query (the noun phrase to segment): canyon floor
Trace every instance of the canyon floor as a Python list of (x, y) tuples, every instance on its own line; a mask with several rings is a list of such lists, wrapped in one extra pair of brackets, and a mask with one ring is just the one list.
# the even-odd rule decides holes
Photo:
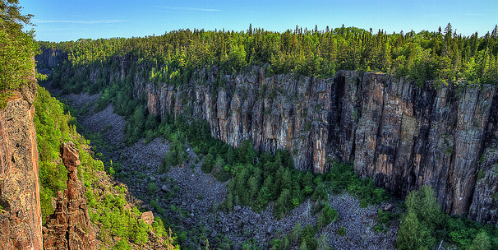
[[(201, 171), (202, 156), (197, 156), (188, 145), (189, 160), (180, 165), (172, 167), (168, 173), (159, 172), (165, 154), (169, 149), (169, 142), (159, 137), (147, 144), (142, 140), (130, 146), (126, 146), (124, 128), (126, 122), (124, 118), (114, 113), (112, 104), (97, 113), (93, 111), (99, 95), (77, 94), (62, 95), (56, 90), (50, 90), (52, 94), (79, 112), (78, 121), (83, 132), (101, 136), (105, 146), (97, 148), (105, 158), (121, 165), (118, 181), (125, 183), (134, 197), (130, 198), (142, 203), (143, 210), (151, 210), (157, 215), (161, 214), (179, 227), (174, 230), (186, 232), (187, 241), (198, 249), (205, 244), (197, 236), (201, 233), (205, 235), (211, 243), (216, 237), (218, 242), (233, 241), (235, 249), (239, 249), (242, 243), (253, 239), (265, 249), (272, 238), (279, 238), (286, 233), (290, 232), (296, 223), (300, 222), (304, 227), (308, 224), (315, 225), (318, 214), (313, 216), (310, 212), (313, 202), (309, 199), (280, 220), (275, 219), (272, 214), (273, 203), (270, 203), (265, 211), (258, 213), (254, 212), (248, 207), (236, 206), (232, 212), (227, 213), (218, 209), (218, 204), (222, 203), (226, 196), (226, 183), (221, 183), (211, 176)], [(395, 249), (398, 226), (394, 220), (386, 233), (376, 233), (372, 228), (377, 224), (378, 210), (388, 204), (360, 208), (358, 199), (345, 192), (339, 195), (329, 195), (330, 206), (338, 211), (339, 219), (323, 228), (317, 236), (326, 233), (330, 245), (336, 249)], [(341, 226), (346, 227), (346, 236), (340, 236), (337, 232)], [(153, 184), (157, 189), (152, 192), (147, 188)], [(153, 202), (159, 205), (154, 207)]]

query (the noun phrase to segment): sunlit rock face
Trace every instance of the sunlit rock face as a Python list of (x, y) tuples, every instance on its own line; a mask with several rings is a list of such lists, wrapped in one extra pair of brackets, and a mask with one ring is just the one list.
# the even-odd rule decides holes
[(15, 91), (4, 109), (0, 111), (0, 207), (0, 249), (43, 249), (42, 242), (42, 225), (40, 204), (39, 171), (36, 135), (33, 120), (35, 114), (34, 101), (36, 90), (36, 81), (33, 76), (28, 86), (19, 91)]

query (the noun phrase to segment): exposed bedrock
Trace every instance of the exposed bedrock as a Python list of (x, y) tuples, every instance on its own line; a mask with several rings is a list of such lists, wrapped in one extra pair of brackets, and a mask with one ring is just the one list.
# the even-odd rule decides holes
[[(406, 80), (379, 73), (364, 73), (353, 71), (339, 71), (334, 78), (324, 79), (289, 74), (266, 77), (261, 67), (251, 67), (236, 75), (221, 75), (216, 66), (194, 72), (188, 83), (177, 87), (163, 83), (151, 83), (139, 73), (133, 76), (135, 98), (146, 96), (148, 111), (162, 116), (185, 114), (205, 119), (210, 125), (212, 135), (237, 148), (246, 139), (250, 139), (258, 150), (275, 151), (279, 149), (287, 149), (293, 157), (296, 168), (320, 173), (331, 169), (330, 158), (353, 163), (356, 173), (363, 177), (373, 177), (377, 183), (401, 197), (425, 184), (433, 187), (443, 210), (449, 213), (467, 216), (481, 222), (497, 223), (497, 119), (498, 91), (497, 86), (483, 85), (467, 85), (463, 87), (447, 86), (432, 87), (431, 81), (421, 88)], [(122, 67), (114, 72), (107, 71), (111, 79), (123, 78), (128, 73), (128, 60), (117, 56), (116, 60), (122, 60)]]
[(188, 112), (207, 120), (211, 128), (212, 135), (237, 148), (244, 139), (250, 139), (257, 149), (274, 152), (278, 149), (290, 150), (297, 169), (318, 172), (328, 171), (331, 166), (326, 159), (330, 158), (353, 163), (356, 172), (362, 177), (373, 177), (379, 185), (401, 196), (424, 185), (430, 185), (435, 189), (443, 210), (449, 213), (469, 216), (482, 222), (497, 223), (497, 168), (497, 87), (473, 85), (459, 89), (451, 86), (442, 86), (437, 89), (427, 86), (420, 88), (411, 83), (382, 74), (341, 71), (332, 79), (287, 75), (264, 76), (261, 68), (252, 68), (251, 72), (223, 77), (223, 84), (216, 88), (218, 73), (216, 69), (197, 72), (188, 85), (175, 89), (171, 86), (135, 81), (137, 96), (147, 94), (149, 111), (162, 116), (168, 113), (174, 115)]
[(0, 249), (4, 250), (17, 249), (43, 249), (42, 242), (42, 225), (40, 203), (40, 190), (38, 173), (39, 169), (38, 160), (37, 140), (33, 119), (35, 114), (34, 101), (36, 89), (34, 78), (29, 85), (20, 91), (16, 91), (3, 110), (0, 110), (0, 231)]
[(65, 166), (68, 170), (68, 180), (67, 189), (63, 191), (58, 191), (55, 213), (47, 217), (47, 224), (43, 231), (44, 249), (52, 249), (85, 250), (96, 249), (95, 242), (95, 230), (90, 220), (87, 204), (87, 199), (85, 196), (85, 186), (79, 181), (77, 171), (77, 166), (80, 165), (78, 150), (72, 142), (64, 143), (61, 147), (61, 157)]

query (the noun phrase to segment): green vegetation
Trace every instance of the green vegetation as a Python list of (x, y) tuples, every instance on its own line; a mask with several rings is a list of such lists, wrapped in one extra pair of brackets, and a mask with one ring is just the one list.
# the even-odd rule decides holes
[[(309, 225), (271, 242), (272, 249), (288, 249), (291, 244), (304, 249), (316, 249), (322, 242), (313, 237), (321, 228), (337, 220), (338, 213), (328, 205), (329, 194), (347, 191), (361, 199), (360, 207), (378, 204), (388, 197), (386, 191), (376, 187), (374, 181), (357, 177), (351, 165), (330, 160), (331, 172), (320, 175), (295, 170), (291, 157), (287, 151), (278, 151), (274, 154), (256, 152), (250, 140), (243, 141), (238, 149), (212, 138), (208, 123), (191, 116), (193, 108), (183, 90), (191, 80), (198, 80), (208, 86), (204, 70), (217, 72), (213, 84), (209, 86), (214, 102), (219, 90), (227, 84), (224, 74), (234, 74), (255, 65), (263, 67), (266, 76), (288, 73), (326, 78), (331, 77), (340, 69), (383, 72), (409, 78), (422, 88), (431, 80), (436, 88), (441, 84), (498, 84), (497, 28), (480, 38), (477, 33), (467, 37), (455, 34), (449, 24), (443, 33), (426, 31), (395, 34), (386, 34), (381, 30), (375, 33), (353, 27), (319, 30), (296, 29), (278, 33), (249, 28), (248, 32), (189, 30), (173, 31), (160, 36), (140, 38), (88, 39), (59, 43), (39, 42), (42, 48), (57, 48), (68, 55), (68, 60), (61, 63), (47, 79), (66, 93), (75, 92), (101, 93), (97, 108), (103, 109), (112, 102), (115, 113), (126, 117), (126, 143), (130, 145), (144, 137), (146, 143), (159, 136), (171, 141), (170, 151), (166, 153), (161, 171), (167, 173), (170, 167), (183, 163), (187, 159), (186, 142), (198, 156), (196, 162), (202, 160), (202, 170), (223, 182), (227, 181), (228, 194), (225, 202), (213, 206), (230, 211), (235, 205), (247, 205), (258, 211), (265, 209), (270, 201), (274, 201), (274, 215), (280, 219), (310, 196), (314, 203), (312, 214), (320, 213), (315, 227)], [(430, 191), (422, 191), (407, 198), (407, 212), (403, 215), (398, 242), (398, 248), (432, 247), (443, 239), (464, 249), (478, 246), (488, 238), (494, 250), (497, 245), (493, 230), (462, 218), (452, 218), (441, 213)], [(173, 118), (166, 114), (163, 120), (147, 111), (145, 104), (146, 96), (134, 92), (134, 85), (149, 83), (170, 87), (181, 97), (186, 113)], [(46, 204), (56, 191), (64, 188), (62, 179), (57, 178), (59, 164), (46, 162), (45, 195), (41, 198)], [(144, 224), (124, 221), (102, 221), (101, 225), (127, 225), (133, 228), (128, 234), (131, 242), (144, 243)], [(114, 214), (118, 218), (126, 217), (127, 213), (118, 207), (121, 198), (110, 197), (107, 207), (99, 205), (96, 197), (94, 207), (102, 214)], [(379, 223), (374, 230), (386, 231), (395, 215), (379, 211)], [(212, 246), (232, 247), (226, 236), (218, 236)], [(46, 142), (47, 152), (51, 152), (51, 146), (67, 139), (62, 134)], [(278, 90), (268, 90), (268, 85), (261, 85), (258, 94), (261, 99), (268, 93), (272, 98)], [(192, 230), (201, 230), (200, 245), (206, 240), (202, 225)], [(108, 169), (119, 177), (123, 174), (117, 166)], [(147, 191), (152, 195), (158, 188), (151, 182)], [(162, 210), (154, 199), (149, 202), (158, 212)], [(109, 235), (122, 235), (122, 229), (110, 230)], [(127, 65), (126, 74), (121, 76), (121, 62)], [(246, 242), (243, 248), (252, 249), (256, 243)], [(187, 238), (185, 232), (178, 235), (181, 242)], [(358, 110), (352, 110), (354, 119), (359, 118)], [(60, 121), (54, 121), (52, 126), (64, 126)], [(182, 215), (183, 211), (173, 206), (172, 210)], [(303, 108), (301, 116), (307, 115), (308, 110)], [(127, 250), (126, 241), (119, 246)], [(263, 112), (269, 116), (271, 110), (267, 109)], [(313, 123), (307, 122), (306, 131)], [(51, 157), (49, 153), (40, 159)], [(105, 168), (100, 162), (97, 167)], [(355, 77), (350, 80), (355, 85)]]
[(0, 0), (0, 11), (1, 15), (0, 24), (0, 57), (2, 62), (0, 65), (0, 110), (5, 107), (8, 98), (13, 96), (13, 91), (28, 85), (33, 78), (34, 63), (32, 59), (38, 49), (38, 44), (33, 40), (34, 32), (33, 30), (25, 32), (22, 31), (24, 24), (31, 25), (30, 20), (33, 15), (21, 15), (20, 10), (23, 8), (19, 6), (19, 0)]
[(398, 214), (389, 212), (389, 211), (384, 212), (382, 209), (378, 209), (378, 214), (377, 225), (375, 225), (373, 229), (377, 232), (382, 232), (386, 233), (391, 224), (393, 220), (399, 216)]
[[(172, 31), (160, 36), (150, 36), (142, 38), (121, 38), (92, 40), (88, 39), (58, 43), (40, 42), (42, 48), (52, 47), (61, 49), (69, 55), (69, 61), (55, 72), (55, 79), (66, 78), (70, 84), (65, 90), (78, 92), (83, 89), (91, 93), (95, 93), (110, 85), (109, 73), (104, 68), (111, 69), (113, 73), (120, 66), (115, 57), (124, 57), (131, 58), (131, 69), (140, 71), (142, 76), (150, 82), (170, 84), (176, 86), (186, 84), (191, 77), (197, 77), (192, 74), (196, 69), (217, 65), (223, 73), (229, 74), (241, 71), (251, 65), (268, 65), (265, 75), (292, 73), (322, 77), (332, 77), (338, 69), (369, 71), (380, 71), (411, 78), (421, 87), (427, 80), (433, 80), (437, 83), (456, 82), (464, 78), (470, 83), (497, 84), (497, 49), (498, 45), (497, 28), (481, 37), (476, 33), (469, 36), (455, 34), (449, 23), (444, 31), (432, 32), (428, 31), (386, 34), (382, 29), (376, 33), (353, 27), (327, 28), (323, 30), (310, 30), (299, 28), (281, 33), (249, 28), (248, 32), (191, 30)], [(81, 75), (88, 75), (90, 71), (97, 71), (97, 79), (90, 85), (89, 80), (79, 81)], [(61, 74), (71, 68), (80, 70), (72, 70), (68, 76)], [(223, 77), (217, 81), (223, 83)]]
[[(178, 116), (176, 120), (167, 116), (154, 132), (171, 141), (171, 151), (165, 155), (164, 165), (169, 166), (179, 164), (184, 161), (185, 157), (178, 157), (185, 154), (184, 143), (188, 141), (196, 153), (205, 155), (201, 169), (207, 173), (211, 173), (220, 181), (230, 180), (227, 185), (228, 195), (224, 203), (220, 204), (220, 207), (230, 211), (235, 205), (246, 205), (251, 207), (256, 211), (260, 211), (266, 208), (269, 201), (275, 201), (274, 214), (277, 218), (281, 218), (291, 210), (299, 205), (309, 196), (319, 204), (328, 201), (328, 192), (337, 193), (347, 189), (350, 193), (360, 198), (367, 204), (378, 204), (388, 197), (386, 191), (376, 187), (372, 179), (361, 179), (355, 175), (352, 165), (330, 161), (333, 166), (330, 172), (320, 175), (309, 172), (300, 172), (294, 166), (292, 158), (287, 150), (278, 150), (274, 155), (267, 152), (256, 152), (250, 140), (243, 141), (239, 148), (232, 148), (227, 144), (211, 136), (207, 121), (195, 120), (188, 125), (183, 116)], [(323, 212), (322, 223), (327, 224), (336, 219), (336, 215), (326, 207), (321, 206), (318, 210)]]
[[(51, 96), (49, 92), (42, 87), (38, 87), (37, 91), (37, 95), (34, 103), (36, 112), (34, 118), (34, 122), (37, 135), (37, 143), (39, 155), (39, 161), (40, 195), (42, 215), (42, 219), (45, 224), (45, 217), (54, 212), (51, 202), (52, 198), (56, 196), (58, 191), (62, 191), (67, 188), (67, 170), (60, 159), (59, 154), (61, 143), (76, 139), (75, 119), (64, 112), (64, 105)], [(81, 160), (85, 164), (91, 165), (96, 171), (103, 170), (102, 162), (95, 161), (83, 150)], [(74, 143), (81, 148), (81, 144), (86, 142), (82, 138)]]
[(288, 234), (283, 235), (282, 239), (273, 239), (271, 242), (271, 249), (280, 250), (290, 249), (292, 245), (293, 246), (297, 246), (301, 249), (309, 250), (314, 249), (331, 249), (328, 244), (328, 239), (327, 235), (322, 234), (317, 240), (314, 236), (318, 233), (318, 230), (315, 230), (313, 226), (309, 224), (304, 228), (298, 221), (294, 227), (292, 231)]
[[(186, 148), (187, 142), (198, 156), (203, 157), (201, 169), (223, 182), (227, 181), (228, 195), (223, 203), (213, 205), (212, 211), (219, 209), (230, 211), (234, 206), (241, 205), (249, 206), (258, 211), (265, 209), (270, 201), (274, 201), (274, 215), (278, 218), (282, 218), (292, 209), (300, 205), (307, 197), (311, 197), (314, 203), (310, 214), (318, 216), (316, 226), (311, 228), (298, 244), (305, 242), (306, 246), (314, 246), (318, 244), (314, 235), (322, 229), (338, 219), (338, 212), (329, 205), (329, 194), (342, 192), (346, 190), (353, 195), (358, 196), (365, 204), (378, 204), (389, 197), (386, 191), (375, 186), (373, 180), (361, 179), (355, 175), (352, 165), (329, 160), (332, 165), (332, 171), (321, 175), (308, 172), (301, 172), (295, 169), (292, 158), (286, 150), (279, 150), (274, 154), (267, 152), (256, 152), (250, 140), (243, 141), (239, 148), (234, 148), (223, 142), (212, 137), (208, 123), (199, 119), (192, 120), (188, 123), (183, 115), (178, 115), (176, 119), (167, 114), (158, 126), (152, 129), (152, 133), (157, 134), (170, 141), (170, 151), (166, 153), (163, 166), (159, 171), (166, 172), (172, 166), (184, 163), (187, 158)], [(274, 240), (274, 249), (288, 249), (280, 247), (288, 245), (291, 241), (283, 238)], [(210, 245), (218, 247), (228, 246), (227, 238), (217, 237)], [(196, 232), (189, 233), (190, 237), (194, 235), (203, 236), (204, 226), (197, 226)], [(173, 206), (169, 211), (177, 211), (181, 218), (185, 216), (183, 211)], [(148, 191), (153, 192), (158, 188), (150, 183)], [(160, 211), (159, 207), (153, 201), (151, 206)], [(247, 242), (245, 246), (251, 247), (252, 243)], [(125, 176), (120, 171), (119, 176)], [(199, 237), (195, 240), (205, 240)]]
[(337, 233), (341, 236), (345, 236), (347, 232), (346, 233), (346, 228), (343, 226), (342, 226), (338, 229)]
[(451, 217), (441, 212), (432, 188), (428, 186), (424, 186), (417, 191), (411, 192), (407, 197), (405, 203), (407, 210), (403, 215), (401, 220), (400, 229), (398, 233), (397, 244), (398, 249), (430, 249), (438, 246), (442, 240), (453, 244), (459, 247), (459, 249), (497, 249), (498, 242), (497, 235), (497, 228), (490, 225), (482, 225), (464, 217)]
[[(59, 156), (60, 146), (63, 142), (73, 141), (78, 150), (81, 164), (78, 168), (79, 179), (84, 183), (86, 190), (85, 195), (88, 201), (89, 213), (91, 221), (100, 227), (99, 239), (106, 245), (111, 244), (111, 236), (122, 237), (115, 245), (113, 249), (130, 249), (129, 241), (142, 246), (149, 240), (148, 231), (153, 231), (169, 245), (173, 247), (174, 239), (171, 232), (167, 235), (162, 220), (155, 218), (155, 222), (151, 227), (139, 219), (142, 213), (136, 208), (129, 209), (125, 208), (126, 201), (125, 197), (127, 190), (125, 186), (117, 186), (113, 188), (99, 182), (99, 174), (104, 174), (105, 166), (101, 160), (97, 159), (93, 152), (89, 151), (89, 141), (79, 135), (76, 131), (76, 120), (65, 110), (65, 106), (57, 100), (50, 96), (49, 92), (42, 87), (38, 87), (35, 103), (36, 114), (34, 118), (40, 162), (40, 177), (41, 191), (40, 196), (43, 219), (54, 212), (51, 203), (52, 198), (56, 196), (57, 192), (65, 189), (67, 184), (67, 171)], [(150, 190), (156, 190), (155, 185), (150, 185)], [(107, 166), (108, 172), (112, 172), (112, 166)], [(109, 164), (119, 168), (119, 164)]]

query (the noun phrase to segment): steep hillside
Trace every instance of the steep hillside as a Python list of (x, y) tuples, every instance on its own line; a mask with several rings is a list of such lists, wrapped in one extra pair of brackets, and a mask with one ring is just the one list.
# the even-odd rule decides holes
[(43, 87), (39, 87), (35, 103), (37, 111), (34, 118), (38, 141), (38, 150), (40, 157), (40, 175), (42, 216), (44, 220), (43, 236), (44, 248), (49, 249), (122, 249), (138, 248), (147, 249), (174, 249), (172, 235), (167, 234), (162, 220), (158, 217), (154, 217), (151, 211), (140, 211), (141, 202), (130, 195), (127, 187), (113, 180), (111, 174), (104, 171), (110, 169), (112, 163), (105, 165), (92, 150), (88, 140), (76, 132), (77, 125), (75, 120), (65, 109), (65, 105), (53, 97)]
[[(282, 152), (275, 155), (264, 154), (254, 160), (263, 164), (245, 164), (252, 179), (273, 175), (275, 181), (269, 191), (277, 193), (267, 198), (260, 191), (258, 201), (247, 203), (248, 195), (242, 195), (242, 191), (251, 194), (246, 188), (236, 190), (230, 187), (246, 185), (246, 178), (241, 175), (241, 156), (258, 155), (250, 146), (244, 151), (239, 148), (233, 149), (219, 140), (210, 137), (210, 129), (194, 121), (186, 131), (186, 124), (180, 121), (160, 125), (162, 137), (149, 141), (144, 138), (129, 146), (124, 143), (126, 137), (124, 131), (125, 119), (113, 112), (113, 104), (100, 111), (96, 109), (99, 95), (90, 96), (85, 93), (62, 95), (58, 97), (76, 109), (74, 113), (80, 111), (79, 122), (89, 135), (102, 136), (103, 141), (95, 140), (94, 145), (103, 156), (113, 161), (116, 178), (126, 184), (132, 195), (139, 198), (157, 214), (168, 219), (169, 223), (177, 233), (182, 249), (197, 249), (205, 246), (207, 238), (211, 248), (222, 249), (257, 246), (267, 249), (274, 247), (280, 249), (289, 249), (283, 245), (279, 248), (280, 242), (294, 246), (302, 242), (295, 240), (284, 240), (291, 237), (292, 231), (313, 226), (312, 237), (317, 233), (317, 241), (329, 242), (330, 246), (373, 249), (393, 249), (397, 234), (397, 223), (388, 222), (386, 227), (377, 224), (377, 210), (388, 204), (370, 201), (370, 205), (359, 201), (367, 197), (353, 197), (356, 193), (344, 193), (344, 188), (339, 187), (337, 193), (328, 195), (324, 193), (324, 198), (319, 198), (319, 192), (314, 192), (315, 187), (320, 185), (318, 178), (324, 178), (323, 192), (331, 187), (332, 176), (305, 174), (293, 170), (293, 163), (285, 165), (286, 154)], [(204, 144), (213, 145), (215, 141), (215, 146), (206, 149), (214, 154), (213, 158), (225, 157), (232, 149), (234, 162), (224, 159), (226, 167), (235, 166), (235, 177), (229, 183), (223, 180), (231, 177), (227, 171), (219, 168), (214, 162), (212, 174), (206, 172), (206, 164), (211, 156), (203, 157)], [(292, 196), (300, 202), (295, 205), (286, 204), (284, 217), (276, 202), (280, 193), (274, 184), (282, 181), (280, 175), (293, 179)], [(348, 182), (367, 193), (376, 188), (350, 180), (356, 179), (352, 167), (342, 164), (344, 171), (336, 171), (343, 176), (335, 181), (343, 183)], [(328, 222), (321, 213), (321, 205), (327, 205), (339, 213), (337, 219)], [(266, 166), (259, 174), (256, 170), (266, 162), (272, 162), (276, 173), (270, 173)], [(342, 226), (347, 229), (346, 237), (339, 236), (336, 231)], [(167, 160), (167, 155), (173, 155), (172, 159), (178, 159), (183, 153), (185, 158), (176, 162)], [(309, 191), (304, 190), (305, 195), (301, 194), (302, 184), (309, 186)], [(201, 133), (207, 135), (196, 140)], [(374, 230), (373, 225), (378, 225), (380, 229)], [(180, 141), (184, 148), (179, 147)], [(266, 180), (265, 186), (270, 187)]]
[(23, 32), (24, 25), (29, 23), (31, 15), (22, 15), (17, 1), (1, 1), (0, 6), (1, 17), (0, 22), (0, 157), (0, 249), (42, 249), (42, 225), (40, 204), (39, 169), (37, 141), (33, 119), (35, 115), (35, 105), (36, 83), (34, 69), (35, 65), (33, 57), (38, 49), (38, 45), (33, 39), (33, 32)]

